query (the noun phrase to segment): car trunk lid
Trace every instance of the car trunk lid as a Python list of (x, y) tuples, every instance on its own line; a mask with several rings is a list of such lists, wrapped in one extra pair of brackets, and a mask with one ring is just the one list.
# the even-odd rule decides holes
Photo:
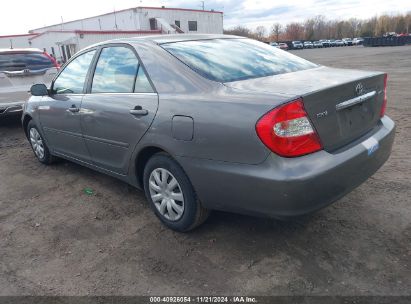
[(250, 91), (260, 91), (287, 94), (290, 99), (302, 97), (305, 109), (314, 127), (318, 133), (322, 144), (325, 150), (331, 152), (353, 141), (373, 128), (378, 122), (380, 118), (380, 112), (384, 97), (384, 74), (379, 72), (371, 72), (320, 67), (313, 69), (285, 74), (234, 82), (226, 83), (227, 86), (238, 89)]

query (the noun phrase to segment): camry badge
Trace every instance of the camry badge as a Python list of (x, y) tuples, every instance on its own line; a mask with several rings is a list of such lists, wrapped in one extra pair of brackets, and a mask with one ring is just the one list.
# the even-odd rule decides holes
[(355, 88), (355, 89), (357, 96), (359, 96), (363, 94), (364, 88), (362, 83), (358, 83)]
[(317, 118), (322, 118), (328, 115), (328, 111), (327, 110), (323, 112), (321, 112), (316, 114)]

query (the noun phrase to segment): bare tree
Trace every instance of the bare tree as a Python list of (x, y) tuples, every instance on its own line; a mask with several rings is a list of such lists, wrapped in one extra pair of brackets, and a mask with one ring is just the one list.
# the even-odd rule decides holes
[(386, 15), (382, 15), (377, 19), (377, 23), (375, 28), (374, 33), (377, 36), (381, 36), (388, 32), (395, 30), (390, 28), (390, 16)]
[(279, 42), (279, 37), (282, 32), (283, 28), (283, 26), (279, 23), (274, 23), (271, 28), (271, 34), (270, 36), (275, 39), (275, 41)]
[(320, 15), (319, 15), (314, 18), (314, 38), (317, 40), (326, 38), (327, 34), (326, 21), (324, 16)]
[(256, 39), (261, 41), (264, 40), (266, 33), (266, 28), (263, 26), (259, 26), (255, 29), (254, 34)]
[(303, 38), (304, 31), (304, 27), (300, 23), (294, 22), (287, 24), (287, 25), (285, 30), (287, 39), (292, 40), (299, 40)]
[[(269, 34), (270, 38), (277, 41), (282, 40), (298, 40), (339, 39), (347, 37), (351, 38), (360, 36), (364, 37), (381, 36), (388, 32), (392, 32), (408, 34), (411, 30), (411, 11), (405, 14), (391, 15), (383, 15), (374, 17), (364, 20), (353, 18), (346, 20), (326, 20), (325, 17), (320, 15), (313, 18), (308, 19), (303, 22), (291, 22), (284, 27), (279, 23), (274, 23), (271, 28)], [(253, 31), (243, 26), (239, 26), (225, 31), (223, 33), (242, 36), (260, 40), (262, 41), (266, 39), (266, 28), (263, 26), (259, 26)]]
[(238, 26), (231, 29), (225, 30), (224, 29), (224, 34), (241, 36), (246, 37), (252, 38), (253, 36), (251, 30), (246, 27), (242, 26)]
[(411, 12), (408, 12), (406, 16), (405, 17), (405, 23), (406, 33), (410, 33), (411, 29)]

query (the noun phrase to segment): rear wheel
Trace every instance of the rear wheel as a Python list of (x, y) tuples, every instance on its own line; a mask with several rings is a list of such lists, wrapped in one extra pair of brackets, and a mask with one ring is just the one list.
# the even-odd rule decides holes
[(209, 211), (203, 207), (196, 197), (196, 194), (186, 174), (177, 162), (167, 154), (163, 153), (153, 155), (146, 165), (144, 172), (144, 188), (146, 196), (156, 215), (167, 227), (180, 232), (184, 232), (193, 229), (203, 223), (209, 215)]
[(27, 126), (27, 130), (28, 138), (30, 142), (31, 146), (36, 157), (41, 163), (46, 164), (50, 164), (52, 163), (54, 159), (52, 155), (51, 155), (47, 146), (37, 127), (34, 123), (33, 121), (30, 121)]

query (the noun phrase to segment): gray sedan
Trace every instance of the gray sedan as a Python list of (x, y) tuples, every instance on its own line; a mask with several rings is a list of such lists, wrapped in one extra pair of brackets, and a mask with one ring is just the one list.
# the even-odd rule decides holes
[(187, 231), (201, 224), (212, 210), (223, 210), (253, 215), (286, 218), (312, 212), (332, 203), (358, 186), (380, 168), (389, 157), (395, 133), (394, 122), (385, 115), (387, 77), (385, 73), (338, 69), (321, 66), (260, 42), (234, 36), (216, 35), (160, 35), (107, 42), (88, 47), (77, 54), (64, 66), (48, 88), (40, 83), (31, 88), (32, 98), (24, 105), (23, 125), (37, 160), (48, 165), (58, 158), (63, 158), (115, 177), (143, 190), (155, 213), (166, 226), (178, 231)]

